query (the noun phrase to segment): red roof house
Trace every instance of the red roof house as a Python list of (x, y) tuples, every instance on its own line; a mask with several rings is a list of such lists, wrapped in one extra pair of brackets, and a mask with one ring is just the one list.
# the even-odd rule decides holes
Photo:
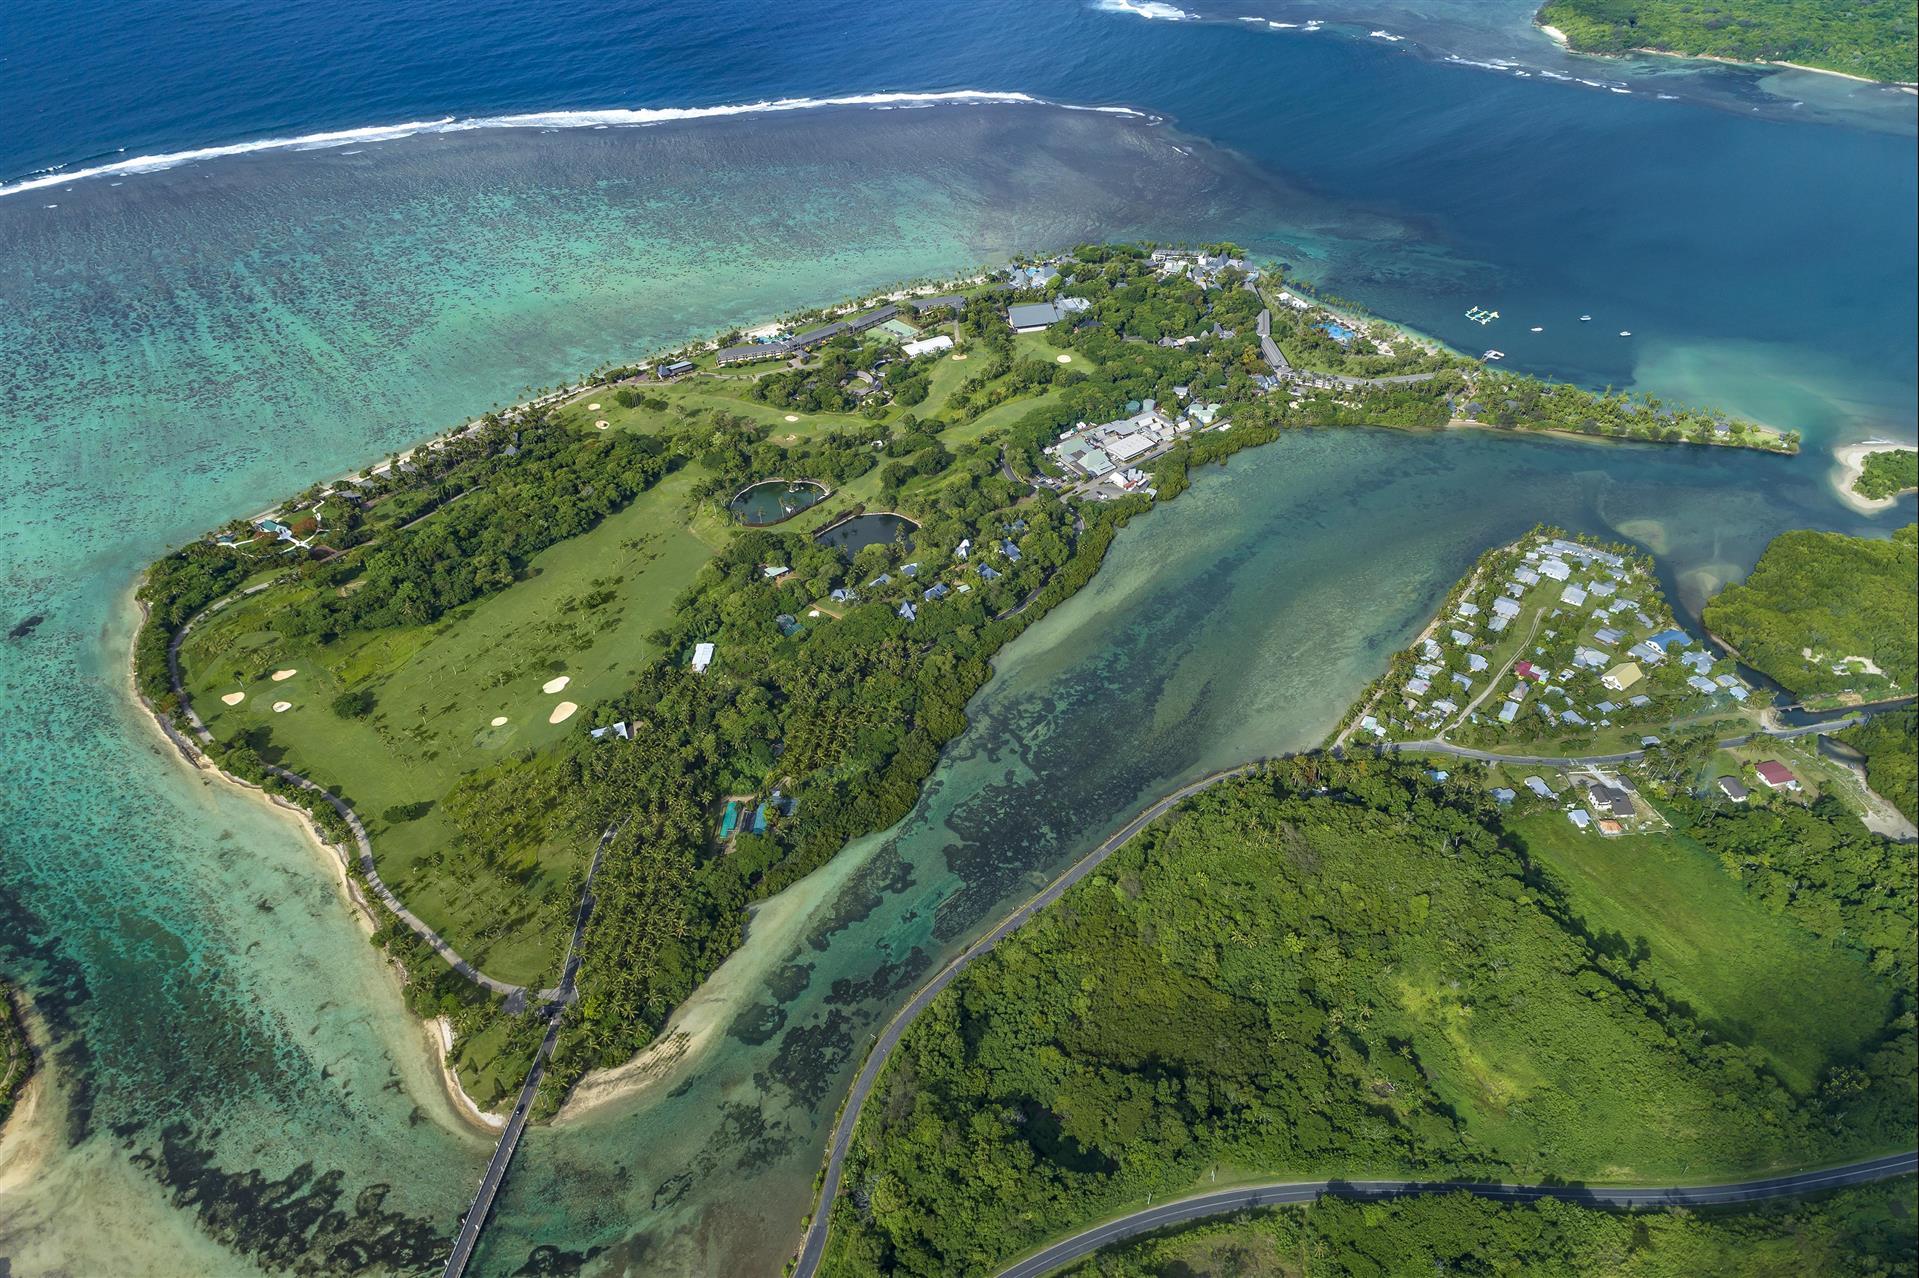
[(1518, 677), (1531, 681), (1541, 681), (1545, 676), (1545, 672), (1536, 667), (1528, 661), (1521, 660), (1514, 665), (1514, 672)]
[(1762, 783), (1773, 789), (1798, 790), (1799, 782), (1795, 775), (1780, 762), (1768, 760), (1756, 764), (1757, 774)]

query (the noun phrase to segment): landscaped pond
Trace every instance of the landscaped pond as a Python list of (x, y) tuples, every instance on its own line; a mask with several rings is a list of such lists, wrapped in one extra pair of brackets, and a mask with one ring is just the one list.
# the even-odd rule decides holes
[(741, 491), (729, 504), (729, 509), (741, 524), (751, 527), (763, 527), (783, 522), (827, 497), (827, 488), (813, 481), (772, 480), (755, 484)]
[(910, 534), (917, 530), (918, 524), (899, 515), (888, 513), (877, 513), (853, 516), (817, 534), (816, 539), (820, 544), (833, 547), (849, 561), (867, 546), (892, 543), (898, 539), (905, 538), (907, 548), (911, 547)]

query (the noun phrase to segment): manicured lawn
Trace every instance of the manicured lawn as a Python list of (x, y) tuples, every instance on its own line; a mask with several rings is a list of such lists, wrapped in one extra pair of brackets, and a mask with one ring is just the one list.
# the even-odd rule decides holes
[(1633, 949), (1645, 948), (1644, 964), (1663, 991), (1689, 1005), (1725, 1039), (1761, 1048), (1795, 1089), (1809, 1092), (1830, 1060), (1847, 1056), (1882, 1027), (1889, 993), (1860, 961), (1833, 948), (1748, 896), (1707, 851), (1683, 835), (1628, 835), (1610, 839), (1576, 830), (1559, 811), (1534, 813), (1513, 822), (1531, 855), (1547, 868), (1591, 933), (1616, 935)]
[[(558, 726), (547, 720), (562, 699), (585, 707), (628, 686), (649, 653), (645, 641), (728, 529), (714, 521), (699, 521), (705, 540), (687, 525), (686, 494), (699, 473), (691, 468), (672, 475), (592, 531), (536, 556), (526, 580), (425, 627), (371, 632), (322, 646), (309, 639), (282, 640), (271, 620), (287, 591), (266, 591), (200, 623), (182, 651), (194, 705), (220, 740), (251, 732), (269, 757), (342, 793), (366, 820), (382, 876), (409, 906), (494, 977), (519, 983), (554, 965), (565, 936), (538, 917), (547, 897), (564, 889), (585, 848), (542, 848), (537, 875), (505, 892), (497, 875), (459, 873), (452, 864), (481, 850), (463, 848), (438, 808), (411, 820), (388, 819), (389, 808), (440, 799), (467, 772), (585, 729), (584, 711)], [(361, 687), (373, 691), (377, 707), (367, 719), (343, 719), (329, 708), (336, 694)], [(571, 680), (562, 693), (545, 694), (541, 685), (562, 673)], [(227, 708), (218, 698), (237, 689), (248, 693), (243, 704)], [(281, 667), (300, 673), (279, 684), (267, 677)], [(284, 714), (271, 711), (277, 699), (294, 703)]]

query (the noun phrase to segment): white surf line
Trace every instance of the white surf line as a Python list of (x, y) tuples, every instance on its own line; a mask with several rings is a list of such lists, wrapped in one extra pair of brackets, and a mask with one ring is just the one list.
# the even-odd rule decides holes
[(784, 98), (707, 107), (612, 108), (433, 119), (265, 139), (122, 159), (69, 172), (43, 171), (0, 187), (0, 196), (54, 187), (94, 177), (156, 172), (199, 161), (272, 150), (318, 150), (358, 143), (391, 141), (422, 134), (451, 133), (500, 128), (596, 128), (614, 126), (646, 126), (678, 121), (851, 106), (927, 106), (943, 104), (1002, 104), (1037, 105), (1153, 120), (1154, 116), (1127, 106), (1090, 106), (1054, 102), (1024, 92), (964, 89), (960, 90), (883, 92), (816, 98)]

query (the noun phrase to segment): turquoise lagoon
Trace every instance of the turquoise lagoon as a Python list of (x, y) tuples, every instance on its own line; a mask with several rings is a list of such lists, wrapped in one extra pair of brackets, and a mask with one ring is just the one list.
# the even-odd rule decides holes
[[(1120, 236), (1241, 239), (1261, 254), (1314, 263), (1361, 299), (1433, 313), (1476, 280), (1559, 307), (1602, 268), (1592, 247), (1565, 246), (1562, 269), (1480, 236), (1464, 194), (1435, 192), (1430, 220), (1301, 139), (1298, 171), (1135, 117), (1002, 106), (750, 117), (640, 130), (441, 133), (359, 151), (274, 152), (76, 186), (56, 199), (0, 199), (0, 513), (8, 626), (39, 615), (37, 628), (1, 643), (0, 965), (33, 992), (50, 1058), (33, 1108), (0, 1146), (0, 1252), (18, 1275), (107, 1269), (218, 1274), (297, 1266), (321, 1273), (430, 1269), (475, 1183), (489, 1141), (461, 1123), (325, 862), (283, 816), (184, 767), (128, 697), (129, 588), (143, 563), (184, 537), (521, 392), (688, 335), (1033, 247)], [(1803, 458), (1380, 431), (1296, 436), (1205, 473), (1191, 493), (1129, 528), (1094, 584), (1010, 649), (912, 818), (856, 847), (761, 913), (746, 947), (687, 1011), (703, 1038), (648, 1086), (612, 1095), (529, 1137), (481, 1255), (481, 1271), (774, 1272), (797, 1234), (828, 1115), (876, 1018), (988, 918), (1171, 784), (1223, 763), (1311, 744), (1481, 548), (1543, 519), (1646, 543), (1686, 606), (1749, 565), (1771, 532), (1795, 526), (1889, 529), (1913, 508), (1862, 521), (1830, 499), (1822, 445), (1871, 433), (1911, 433), (1912, 376), (1857, 331), (1909, 332), (1910, 256), (1878, 217), (1844, 253), (1880, 252), (1891, 273), (1846, 295), (1853, 318), (1834, 337), (1735, 308), (1695, 333), (1663, 242), (1631, 258), (1656, 221), (1608, 244), (1612, 295), (1668, 317), (1665, 354), (1592, 356), (1592, 377), (1730, 401), (1810, 432)], [(1868, 145), (1700, 112), (1753, 153)], [(1837, 165), (1820, 207), (1911, 184), (1861, 165), (1855, 185)], [(1585, 367), (1572, 344), (1538, 366)], [(1580, 192), (1548, 186), (1542, 218)], [(1325, 195), (1342, 165), (1358, 191)]]

